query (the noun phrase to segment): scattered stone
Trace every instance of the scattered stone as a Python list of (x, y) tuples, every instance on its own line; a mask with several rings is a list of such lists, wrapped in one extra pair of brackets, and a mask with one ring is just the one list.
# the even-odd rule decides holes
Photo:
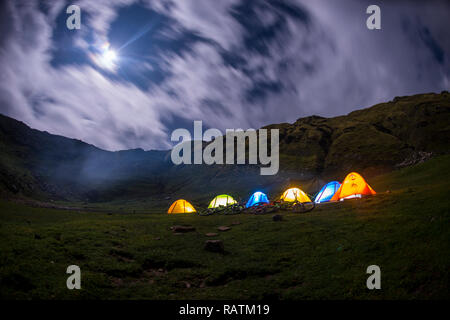
[(277, 214), (275, 215), (273, 215), (272, 218), (273, 221), (282, 221), (282, 219), (283, 219), (281, 215)]
[(230, 224), (235, 225), (239, 225), (242, 223), (238, 221), (235, 221)]
[(195, 227), (189, 226), (172, 226), (171, 229), (174, 233), (181, 233), (192, 232), (196, 230)]
[(186, 288), (190, 288), (191, 286), (191, 284), (189, 282), (185, 281), (184, 282), (184, 283), (186, 287)]
[(123, 285), (123, 280), (119, 278), (113, 278), (112, 281), (112, 285), (116, 287), (119, 287)]
[(218, 233), (206, 233), (205, 235), (208, 237), (213, 237), (218, 236)]
[(211, 252), (220, 252), (218, 253), (224, 252), (224, 246), (222, 240), (208, 240), (205, 242), (205, 246), (204, 249)]
[(225, 226), (219, 226), (217, 229), (220, 231), (224, 231), (222, 232), (226, 231), (231, 230), (231, 227)]
[(388, 194), (392, 192), (389, 190), (386, 191), (387, 195)]
[(431, 151), (430, 153), (426, 152), (419, 151), (412, 154), (408, 157), (401, 163), (397, 164), (396, 166), (401, 168), (402, 167), (410, 166), (419, 163), (421, 163), (427, 160), (433, 156), (433, 154)]

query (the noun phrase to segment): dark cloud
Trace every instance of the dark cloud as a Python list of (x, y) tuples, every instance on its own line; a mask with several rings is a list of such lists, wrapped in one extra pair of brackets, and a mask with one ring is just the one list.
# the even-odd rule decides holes
[[(87, 0), (78, 2), (82, 9), (82, 30), (76, 31), (65, 29), (66, 1), (2, 1), (0, 13), (0, 66), (2, 70), (0, 89), (0, 112), (17, 118), (38, 129), (80, 139), (110, 150), (129, 148), (168, 148), (171, 130), (180, 127), (191, 129), (192, 120), (204, 120), (204, 128), (255, 128), (275, 122), (293, 122), (299, 117), (315, 114), (326, 116), (339, 115), (402, 95), (449, 89), (449, 38), (448, 14), (450, 7), (448, 1), (379, 1), (382, 12), (382, 30), (370, 31), (365, 27), (367, 1), (305, 1), (185, 0), (181, 1)], [(119, 53), (118, 67), (108, 70), (98, 65), (92, 58), (99, 46), (107, 42)]]

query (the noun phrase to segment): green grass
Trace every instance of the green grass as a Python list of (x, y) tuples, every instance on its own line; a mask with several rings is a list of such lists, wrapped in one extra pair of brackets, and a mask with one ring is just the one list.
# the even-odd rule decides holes
[[(450, 248), (449, 189), (450, 156), (443, 156), (419, 165), (376, 177), (369, 182), (379, 194), (373, 197), (318, 206), (313, 212), (305, 214), (283, 213), (283, 222), (273, 222), (270, 215), (207, 216), (187, 215), (168, 216), (163, 208), (151, 214), (133, 213), (125, 208), (124, 213), (86, 212), (28, 207), (10, 202), (0, 202), (0, 297), (10, 299), (258, 299), (265, 298), (288, 299), (449, 299)], [(224, 240), (226, 254), (206, 252), (203, 248), (207, 232), (215, 232), (219, 225), (230, 225), (234, 220), (242, 223), (214, 238)], [(80, 266), (82, 274), (82, 290), (67, 290), (65, 269), (72, 264)], [(366, 285), (366, 267), (373, 264), (381, 267), (381, 290), (367, 290)], [(179, 224), (196, 226), (196, 232), (176, 236), (168, 228)]]

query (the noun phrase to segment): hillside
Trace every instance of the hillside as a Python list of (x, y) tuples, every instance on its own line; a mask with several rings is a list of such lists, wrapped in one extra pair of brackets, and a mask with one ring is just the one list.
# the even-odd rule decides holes
[(106, 188), (111, 192), (111, 186), (125, 184), (132, 180), (135, 184), (144, 181), (147, 188), (146, 195), (158, 192), (158, 179), (160, 172), (165, 170), (168, 164), (165, 159), (167, 152), (163, 151), (150, 151), (146, 152), (141, 149), (113, 152), (105, 151), (81, 141), (58, 136), (32, 129), (21, 122), (4, 116), (0, 116), (0, 143), (2, 151), (0, 158), (0, 183), (5, 191), (10, 194), (20, 194), (25, 196), (42, 198), (53, 197), (64, 199), (83, 199), (87, 201), (94, 200)]
[[(271, 215), (216, 215), (204, 217), (195, 214), (166, 215), (166, 207), (156, 208), (154, 214), (132, 212), (129, 208), (123, 213), (105, 212), (92, 213), (81, 210), (61, 210), (31, 207), (0, 200), (0, 261), (6, 262), (0, 264), (0, 299), (243, 299), (285, 299), (289, 300), (356, 299), (372, 300), (387, 299), (449, 299), (448, 285), (450, 278), (449, 188), (450, 156), (441, 156), (420, 164), (378, 176), (369, 182), (379, 192), (376, 196), (317, 206), (315, 210), (306, 214), (279, 212), (283, 217), (282, 221), (274, 222)], [(82, 271), (81, 290), (66, 290), (66, 267), (71, 264), (79, 265)], [(382, 275), (381, 290), (368, 290), (366, 286), (366, 268), (373, 264), (380, 266)], [(222, 254), (205, 251), (203, 247), (209, 232), (219, 233), (213, 238), (223, 240), (226, 253)], [(170, 230), (171, 226), (181, 224), (196, 227), (195, 232), (176, 235)], [(231, 225), (231, 231), (217, 232), (217, 226)]]
[[(13, 119), (0, 116), (0, 177), (2, 197), (0, 205), (0, 262), (0, 296), (4, 299), (279, 299), (285, 300), (350, 299), (378, 300), (383, 299), (448, 299), (450, 235), (449, 189), (450, 156), (448, 152), (449, 130), (449, 93), (405, 97), (335, 118), (307, 117), (290, 124), (270, 125), (281, 130), (281, 171), (277, 176), (261, 177), (257, 166), (173, 166), (169, 161), (169, 152), (134, 150), (108, 152), (82, 142), (34, 130)], [(359, 170), (377, 192), (375, 196), (317, 205), (313, 211), (302, 214), (280, 210), (281, 221), (273, 221), (272, 214), (256, 215), (242, 213), (237, 215), (214, 214), (206, 217), (195, 214), (166, 215), (167, 209), (175, 196), (189, 199), (197, 209), (204, 208), (216, 193), (228, 193), (242, 201), (256, 188), (262, 188), (273, 200), (286, 185), (296, 184), (313, 194), (327, 178), (342, 179), (349, 170)], [(82, 290), (66, 290), (66, 267), (72, 263), (82, 268)], [(382, 290), (368, 290), (366, 268), (374, 263), (382, 269)], [(223, 240), (225, 253), (204, 251), (205, 241), (210, 239)], [(196, 231), (178, 234), (169, 229), (175, 225), (191, 225)], [(218, 231), (218, 226), (230, 226), (227, 232)]]
[(291, 167), (314, 174), (331, 175), (341, 171), (356, 170), (368, 175), (391, 170), (397, 167), (403, 163), (414, 162), (421, 152), (437, 154), (449, 152), (450, 130), (450, 95), (445, 92), (441, 94), (423, 94), (405, 97), (397, 97), (393, 101), (376, 105), (366, 109), (355, 111), (347, 115), (333, 118), (326, 118), (314, 116), (299, 119), (293, 124), (270, 125), (266, 128), (280, 128), (280, 152), (285, 158), (284, 168)]
[(349, 170), (358, 171), (368, 177), (419, 162), (432, 156), (448, 153), (450, 137), (450, 93), (444, 92), (440, 94), (424, 94), (396, 98), (390, 102), (380, 104), (342, 116), (331, 118), (313, 116), (299, 119), (293, 123), (274, 124), (266, 127), (280, 129), (280, 172), (275, 176), (260, 177), (257, 165), (220, 165), (174, 166), (170, 161), (169, 151), (144, 151), (140, 149), (115, 152), (105, 151), (83, 142), (35, 130), (16, 120), (0, 115), (0, 190), (4, 197), (22, 197), (89, 202), (110, 201), (114, 199), (152, 199), (159, 201), (171, 196), (186, 195), (201, 200), (213, 194), (234, 191), (247, 193), (257, 188), (276, 193), (292, 183), (300, 181), (304, 189), (311, 193), (318, 191), (323, 182), (331, 178), (341, 180)]

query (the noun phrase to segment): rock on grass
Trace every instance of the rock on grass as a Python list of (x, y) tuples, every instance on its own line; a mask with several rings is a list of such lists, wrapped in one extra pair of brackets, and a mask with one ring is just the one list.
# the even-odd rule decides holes
[(273, 215), (272, 218), (273, 221), (282, 221), (283, 217), (281, 215), (277, 214), (275, 215)]
[(207, 251), (214, 252), (223, 253), (224, 251), (224, 246), (222, 240), (207, 240), (205, 243), (204, 249)]

